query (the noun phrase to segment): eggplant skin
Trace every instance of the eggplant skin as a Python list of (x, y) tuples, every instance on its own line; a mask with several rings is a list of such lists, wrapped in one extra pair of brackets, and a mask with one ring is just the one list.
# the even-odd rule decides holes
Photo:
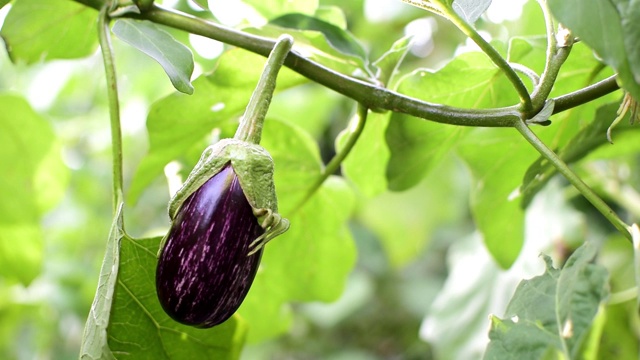
[(220, 324), (232, 316), (242, 303), (255, 277), (262, 254), (262, 249), (248, 257), (249, 244), (265, 232), (260, 226), (243, 192), (237, 177), (231, 165), (227, 165), (198, 189), (184, 202), (176, 215), (159, 256), (156, 277), (157, 295), (164, 310), (173, 319), (184, 324), (202, 328), (207, 328)]

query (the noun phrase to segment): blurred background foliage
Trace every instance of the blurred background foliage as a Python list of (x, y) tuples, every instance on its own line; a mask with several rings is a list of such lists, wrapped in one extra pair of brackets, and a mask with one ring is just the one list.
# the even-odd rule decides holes
[[(561, 261), (586, 238), (608, 239), (598, 260), (610, 269), (613, 294), (634, 286), (630, 247), (561, 179), (555, 178), (536, 198), (526, 213), (524, 250), (512, 268), (504, 271), (492, 260), (476, 231), (469, 208), (470, 173), (459, 156), (449, 151), (418, 185), (401, 192), (385, 191), (373, 197), (359, 195), (349, 228), (357, 245), (358, 258), (341, 297), (333, 303), (296, 303), (291, 305), (290, 327), (278, 337), (249, 342), (242, 359), (479, 359), (486, 345), (489, 313), (501, 316), (519, 280), (539, 274), (545, 267), (538, 255), (542, 251)], [(27, 194), (13, 191), (9, 179), (0, 192), (2, 197), (0, 229), (0, 359), (73, 359), (78, 355), (82, 329), (94, 295), (111, 220), (111, 172), (109, 123), (102, 63), (98, 52), (80, 60), (57, 60), (28, 64), (11, 62), (6, 51), (0, 53), (0, 119), (16, 131), (0, 133), (0, 167), (10, 170), (20, 166), (28, 166), (34, 185)], [(459, 31), (443, 20), (396, 0), (319, 0), (319, 6), (341, 8), (348, 28), (367, 50), (371, 59), (379, 58), (399, 37), (413, 35), (413, 47), (399, 70), (403, 76), (417, 68), (438, 69), (460, 53), (474, 49)], [(114, 38), (124, 136), (125, 181), (128, 185), (149, 147), (144, 119), (152, 103), (175, 91), (158, 64), (126, 44)], [(315, 84), (307, 83), (282, 92), (275, 96), (269, 115), (299, 125), (318, 142), (324, 162), (333, 155), (335, 140), (354, 113), (353, 102)], [(637, 196), (640, 168), (637, 152), (632, 150), (594, 156), (576, 169), (619, 210), (636, 220), (640, 217)], [(536, 2), (496, 1), (476, 25), (502, 50), (512, 36), (544, 35), (544, 23)], [(138, 237), (162, 235), (169, 225), (165, 209), (169, 196), (165, 180), (154, 180), (127, 209), (127, 232)], [(605, 331), (600, 351), (620, 359), (629, 354), (637, 354), (639, 325), (627, 315), (635, 301), (623, 301), (607, 308)], [(193, 49), (196, 62), (196, 75), (212, 71), (225, 45), (173, 30), (171, 35)], [(236, 27), (246, 20), (229, 15), (211, 5), (219, 21)], [(182, 0), (163, 3), (189, 13), (202, 13), (195, 4)], [(22, 141), (24, 152), (2, 151), (7, 136)], [(10, 219), (22, 211), (28, 211), (29, 222), (17, 224)], [(6, 16), (11, 4), (0, 11), (0, 22)]]

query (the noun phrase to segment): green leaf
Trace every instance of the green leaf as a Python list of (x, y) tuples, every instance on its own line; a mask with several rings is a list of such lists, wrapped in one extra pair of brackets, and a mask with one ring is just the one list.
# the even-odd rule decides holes
[(363, 62), (367, 62), (367, 57), (366, 52), (362, 46), (354, 36), (348, 32), (334, 25), (314, 17), (302, 14), (287, 14), (272, 20), (271, 24), (284, 28), (288, 28), (300, 30), (315, 31), (322, 33), (325, 37), (330, 45), (343, 54), (360, 58)]
[(454, 0), (451, 5), (455, 12), (464, 19), (467, 23), (474, 23), (487, 9), (491, 4), (491, 0)]
[(294, 301), (333, 301), (341, 294), (347, 278), (355, 263), (356, 251), (354, 243), (347, 227), (347, 222), (354, 207), (355, 199), (347, 184), (340, 178), (331, 176), (303, 207), (297, 208), (300, 201), (306, 194), (310, 185), (321, 173), (321, 165), (318, 147), (310, 136), (296, 127), (274, 119), (267, 119), (263, 132), (263, 145), (272, 155), (275, 165), (275, 180), (280, 213), (291, 221), (290, 229), (266, 246), (261, 266), (254, 283), (260, 283), (252, 288), (240, 310), (250, 325), (249, 341), (253, 342), (271, 337), (285, 330), (288, 325), (288, 313), (282, 311), (283, 303)]
[[(517, 103), (517, 97), (510, 84), (495, 66), (482, 53), (466, 53), (457, 57), (437, 72), (431, 72), (424, 70), (417, 70), (403, 78), (399, 84), (398, 91), (406, 95), (424, 99), (431, 102), (466, 108), (486, 108), (502, 106)], [(390, 189), (398, 191), (407, 189), (418, 183), (469, 130), (468, 128), (448, 126), (401, 114), (393, 113), (386, 134), (386, 140), (391, 152), (387, 173)]]
[(0, 9), (1, 9), (11, 1), (12, 0), (0, 0)]
[(579, 358), (582, 345), (601, 304), (608, 298), (608, 274), (605, 268), (593, 263), (596, 253), (596, 246), (587, 241), (573, 253), (561, 270), (554, 268), (549, 257), (544, 257), (547, 268), (545, 274), (521, 282), (507, 308), (504, 318), (493, 317), (489, 335), (490, 341), (484, 359), (540, 359), (551, 351), (560, 354), (567, 359)]
[(606, 0), (550, 0), (549, 5), (555, 17), (572, 31), (574, 36), (578, 37), (595, 50), (604, 61), (618, 72), (618, 78), (622, 87), (631, 93), (635, 99), (640, 99), (640, 65), (638, 65), (637, 56), (640, 51), (640, 45), (637, 41), (640, 30), (640, 12), (639, 8), (640, 0), (618, 0), (614, 1)]
[(160, 237), (139, 240), (131, 238), (124, 233), (121, 205), (112, 226), (102, 267), (97, 292), (86, 324), (81, 351), (81, 359), (138, 359), (142, 358), (163, 359), (238, 359), (246, 333), (246, 325), (236, 315), (220, 326), (205, 330), (180, 324), (171, 319), (162, 309), (156, 296), (155, 283), (155, 273)]
[(180, 324), (171, 319), (162, 309), (156, 295), (155, 274), (160, 237), (139, 240), (124, 236), (121, 241), (120, 256), (120, 263), (108, 330), (108, 346), (118, 359), (138, 359), (142, 358), (161, 359), (238, 359), (246, 336), (246, 324), (237, 314), (221, 325), (208, 329), (200, 329)]
[(524, 234), (523, 230), (524, 214), (517, 201), (513, 201), (513, 196), (521, 182), (521, 177), (528, 165), (536, 158), (537, 154), (522, 137), (512, 129), (488, 129), (476, 129), (468, 135), (463, 144), (459, 146), (458, 151), (470, 169), (473, 177), (473, 183), (471, 189), (471, 206), (473, 217), (477, 227), (482, 233), (487, 248), (499, 265), (504, 268), (509, 268), (516, 259), (522, 247)]
[(3, 170), (3, 175), (0, 179), (0, 197), (6, 201), (0, 202), (0, 275), (28, 284), (39, 274), (43, 259), (43, 235), (40, 223), (42, 214), (50, 209), (62, 199), (66, 187), (68, 172), (60, 158), (60, 149), (51, 125), (37, 114), (24, 99), (17, 95), (0, 95), (0, 156), (0, 166)]
[(80, 359), (116, 359), (108, 344), (108, 340), (107, 329), (110, 322), (111, 310), (118, 273), (120, 261), (120, 251), (121, 241), (124, 235), (123, 227), (122, 208), (122, 204), (118, 204), (116, 213), (111, 226), (104, 258), (101, 267), (97, 290), (85, 325), (80, 352)]
[(318, 7), (318, 0), (295, 1), (285, 0), (245, 0), (244, 2), (251, 6), (267, 19), (272, 19), (285, 14), (296, 13), (312, 15)]
[(118, 19), (113, 27), (113, 32), (122, 40), (148, 55), (157, 61), (163, 68), (169, 77), (173, 85), (179, 91), (188, 94), (192, 94), (194, 90), (190, 80), (194, 67), (193, 56), (189, 48), (177, 41), (168, 33), (162, 30), (150, 22), (127, 19)]
[[(261, 73), (265, 59), (240, 49), (235, 49), (224, 53), (220, 58), (215, 72), (209, 75), (201, 76), (192, 83), (196, 91), (190, 97), (180, 93), (175, 93), (158, 101), (151, 106), (147, 120), (150, 147), (147, 155), (139, 165), (129, 191), (128, 201), (134, 202), (151, 182), (162, 174), (164, 166), (174, 159), (184, 160), (183, 155), (192, 153), (194, 157), (188, 159), (187, 163), (193, 165), (206, 145), (204, 141), (214, 128), (230, 125), (244, 110)], [(304, 81), (301, 77), (286, 69), (282, 69), (278, 77), (277, 91), (296, 85)]]
[(69, 0), (17, 0), (14, 1), (0, 33), (6, 44), (10, 57), (13, 62), (23, 61), (27, 63), (56, 59), (73, 59), (87, 56), (93, 53), (97, 46), (97, 31), (96, 24), (97, 12), (89, 7)]
[(406, 55), (410, 49), (411, 41), (411, 37), (406, 36), (396, 41), (389, 50), (372, 64), (378, 68), (377, 78), (382, 84), (386, 84), (390, 88), (396, 88), (390, 82), (398, 70), (398, 68)]

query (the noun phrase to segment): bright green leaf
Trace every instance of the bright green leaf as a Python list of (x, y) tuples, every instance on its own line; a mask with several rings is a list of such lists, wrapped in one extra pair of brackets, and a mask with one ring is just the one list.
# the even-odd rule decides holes
[(485, 359), (541, 359), (544, 354), (548, 354), (550, 348), (559, 353), (566, 359), (578, 359), (582, 345), (601, 304), (608, 296), (608, 275), (605, 268), (592, 262), (596, 255), (596, 246), (587, 242), (573, 253), (561, 270), (553, 267), (551, 259), (545, 256), (546, 272), (542, 275), (521, 282), (507, 308), (504, 318), (493, 317), (489, 336), (491, 340), (485, 354)]
[(17, 0), (14, 1), (0, 33), (6, 44), (10, 56), (13, 62), (23, 61), (29, 63), (54, 59), (70, 59), (84, 57), (93, 53), (97, 46), (97, 27), (96, 22), (97, 12), (90, 7), (68, 0)]
[(318, 0), (293, 1), (287, 0), (244, 0), (244, 2), (250, 5), (268, 20), (273, 19), (284, 14), (295, 13), (312, 15), (316, 10), (318, 6)]
[(459, 147), (458, 151), (470, 169), (473, 177), (473, 184), (471, 190), (471, 208), (476, 225), (483, 235), (488, 250), (501, 267), (508, 268), (516, 259), (522, 247), (524, 234), (523, 230), (524, 214), (518, 202), (513, 199), (527, 165), (535, 159), (537, 154), (514, 129), (475, 129), (465, 140), (464, 144)]
[(619, 0), (615, 1), (605, 0), (550, 0), (549, 5), (556, 18), (563, 24), (573, 31), (573, 35), (578, 37), (595, 50), (604, 61), (618, 72), (618, 78), (623, 88), (630, 92), (636, 99), (640, 98), (640, 65), (638, 65), (637, 55), (640, 51), (640, 45), (637, 40), (640, 33), (640, 13), (638, 9), (639, 1), (635, 0)]
[(60, 158), (60, 151), (51, 125), (37, 114), (22, 97), (12, 95), (0, 95), (0, 155), (0, 166), (3, 170), (3, 175), (0, 179), (0, 195), (5, 201), (0, 202), (0, 274), (19, 280), (27, 285), (39, 273), (43, 258), (43, 235), (40, 225), (41, 215), (50, 209), (60, 201), (65, 191), (68, 173)]
[(410, 49), (411, 41), (411, 37), (403, 37), (395, 42), (389, 50), (372, 64), (377, 67), (379, 71), (376, 78), (383, 84), (385, 84), (390, 88), (396, 88), (390, 82), (397, 71), (404, 58)]
[(156, 295), (155, 277), (158, 249), (161, 238), (135, 239), (124, 236), (121, 241), (120, 252), (120, 263), (108, 328), (108, 345), (113, 354), (119, 359), (138, 359), (142, 358), (157, 359), (238, 359), (246, 336), (246, 323), (237, 315), (220, 325), (209, 329), (200, 329), (180, 324), (173, 320), (163, 311)]
[(238, 359), (246, 332), (245, 324), (236, 316), (220, 326), (205, 330), (179, 324), (170, 318), (162, 309), (156, 296), (155, 285), (155, 271), (157, 264), (157, 254), (161, 238), (154, 238), (138, 240), (129, 237), (122, 231), (123, 221), (120, 209), (114, 220), (107, 243), (107, 248), (101, 271), (97, 292), (86, 324), (81, 351), (81, 359), (138, 359), (142, 358), (165, 359)]
[[(171, 161), (179, 158), (190, 152), (194, 153), (193, 165), (206, 145), (203, 141), (213, 129), (229, 124), (243, 112), (256, 85), (265, 62), (263, 58), (239, 49), (235, 49), (222, 54), (214, 73), (207, 76), (201, 76), (192, 83), (196, 91), (190, 97), (180, 93), (175, 93), (158, 101), (152, 105), (147, 120), (150, 148), (147, 155), (139, 165), (129, 191), (128, 201), (135, 202), (147, 185), (162, 174), (164, 166)], [(302, 78), (283, 68), (279, 75), (277, 91), (302, 83)]]
[[(398, 88), (399, 93), (424, 99), (431, 102), (466, 108), (484, 108), (504, 106), (517, 103), (517, 97), (510, 84), (494, 65), (482, 53), (466, 53), (459, 56), (437, 72), (431, 72), (424, 70), (417, 70), (403, 78)], [(427, 121), (402, 114), (394, 113), (387, 129), (386, 140), (391, 152), (387, 173), (390, 190), (405, 190), (417, 184), (440, 159), (468, 132), (467, 128), (450, 126)]]
[(187, 94), (192, 94), (194, 90), (190, 80), (194, 68), (193, 55), (187, 47), (174, 39), (171, 35), (157, 27), (151, 22), (126, 19), (119, 19), (113, 27), (113, 32), (122, 40), (148, 55), (154, 59), (162, 66), (176, 89)]

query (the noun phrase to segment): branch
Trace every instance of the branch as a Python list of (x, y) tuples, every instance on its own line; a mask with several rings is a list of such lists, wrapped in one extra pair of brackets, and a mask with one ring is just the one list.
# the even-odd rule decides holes
[[(305, 58), (294, 52), (290, 52), (285, 62), (285, 66), (313, 81), (355, 100), (362, 105), (375, 111), (387, 110), (406, 114), (436, 122), (454, 125), (484, 127), (513, 127), (520, 118), (519, 105), (490, 109), (464, 109), (431, 103), (414, 98), (344, 75), (311, 60)], [(127, 17), (150, 21), (223, 42), (267, 57), (275, 44), (275, 40), (246, 33), (186, 14), (162, 8), (154, 5), (152, 9), (142, 14), (126, 14)], [(593, 100), (618, 89), (615, 83), (597, 84), (557, 98), (554, 114)], [(73, 0), (98, 10), (104, 2), (100, 0)]]

